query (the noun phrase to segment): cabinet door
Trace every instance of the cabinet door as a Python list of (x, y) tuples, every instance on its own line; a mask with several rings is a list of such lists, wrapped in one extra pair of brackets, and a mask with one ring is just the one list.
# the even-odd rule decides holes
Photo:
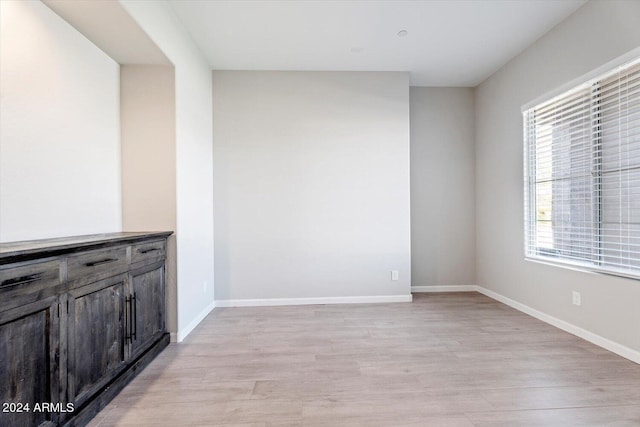
[(125, 354), (125, 295), (127, 287), (127, 275), (123, 274), (70, 291), (68, 296), (69, 308), (68, 326), (67, 387), (68, 401), (74, 403), (77, 408), (113, 378), (124, 368)]
[[(55, 424), (58, 416), (55, 412), (35, 410), (35, 404), (39, 405), (60, 402), (58, 374), (59, 340), (59, 307), (57, 297), (51, 297), (40, 301), (0, 313), (0, 402), (3, 406), (0, 410), (0, 426), (46, 426)], [(26, 412), (24, 405), (28, 405)]]
[(132, 315), (131, 334), (132, 338), (131, 357), (136, 357), (165, 332), (165, 266), (163, 260), (135, 270), (131, 273)]

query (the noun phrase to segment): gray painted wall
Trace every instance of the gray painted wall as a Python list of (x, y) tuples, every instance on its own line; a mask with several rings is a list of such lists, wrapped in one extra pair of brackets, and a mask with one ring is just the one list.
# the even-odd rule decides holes
[[(215, 254), (216, 300), (406, 295), (410, 293), (409, 130), (409, 74), (389, 72), (267, 72), (215, 71), (213, 75)], [(399, 281), (391, 281), (391, 270), (399, 270)]]
[(410, 92), (411, 176), (411, 220), (412, 286), (454, 286), (475, 284), (475, 191), (474, 96), (472, 88), (434, 88), (412, 87)]
[[(635, 350), (640, 351), (640, 281), (582, 272), (525, 261), (523, 246), (523, 134), (520, 106), (608, 62), (640, 45), (640, 1), (591, 1), (581, 8), (479, 86), (476, 92), (476, 138), (477, 284), (512, 299)], [(571, 290), (582, 292), (582, 307), (571, 305)]]

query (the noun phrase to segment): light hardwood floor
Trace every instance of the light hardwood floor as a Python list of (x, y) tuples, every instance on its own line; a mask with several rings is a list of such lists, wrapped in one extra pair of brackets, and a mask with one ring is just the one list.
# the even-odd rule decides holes
[(413, 303), (244, 308), (216, 308), (182, 344), (172, 344), (91, 422), (93, 426), (413, 426), (640, 426), (640, 366), (477, 293), (415, 294)]

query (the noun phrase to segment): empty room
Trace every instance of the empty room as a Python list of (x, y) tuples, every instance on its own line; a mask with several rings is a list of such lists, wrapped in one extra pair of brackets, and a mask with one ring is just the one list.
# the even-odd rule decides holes
[(0, 0), (0, 426), (198, 426), (202, 427), (385, 426), (640, 426), (640, 0)]

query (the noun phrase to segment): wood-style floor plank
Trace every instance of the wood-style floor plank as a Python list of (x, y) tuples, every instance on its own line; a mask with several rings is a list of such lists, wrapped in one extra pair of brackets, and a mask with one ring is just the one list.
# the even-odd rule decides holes
[(414, 295), (414, 303), (242, 308), (215, 309), (182, 344), (172, 344), (89, 424), (94, 427), (127, 426), (239, 426), (246, 427), (291, 426), (510, 426), (640, 426), (640, 366), (479, 294), (472, 293)]

